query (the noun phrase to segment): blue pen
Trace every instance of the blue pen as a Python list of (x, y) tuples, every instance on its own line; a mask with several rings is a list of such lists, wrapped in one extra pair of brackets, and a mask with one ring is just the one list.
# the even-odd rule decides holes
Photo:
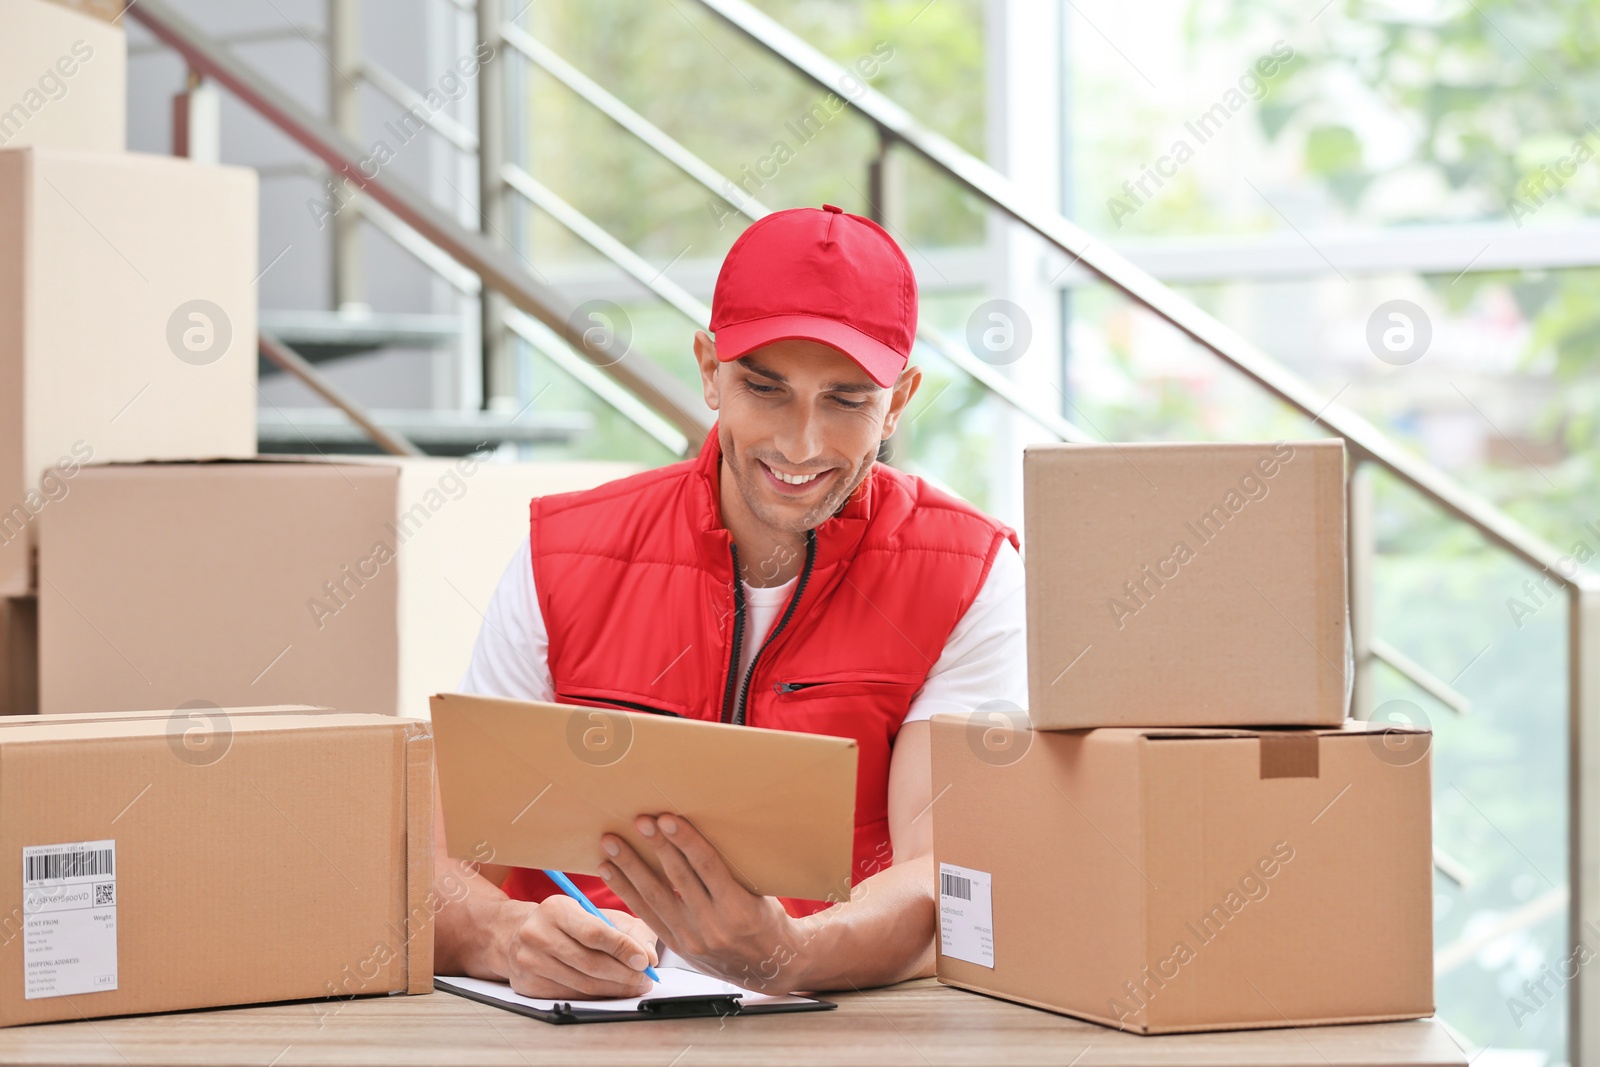
[[(553, 881), (565, 894), (573, 899), (588, 913), (599, 918), (614, 929), (616, 925), (608, 919), (563, 872), (547, 869), (542, 872)], [(653, 967), (647, 966), (644, 972), (652, 981), (660, 982), (659, 976)]]

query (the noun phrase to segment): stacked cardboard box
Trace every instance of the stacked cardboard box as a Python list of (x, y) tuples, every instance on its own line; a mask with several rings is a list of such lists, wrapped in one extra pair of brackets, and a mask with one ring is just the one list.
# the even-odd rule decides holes
[(117, 3), (0, 0), (0, 284), (0, 592), (7, 620), (0, 627), (0, 710), (34, 710), (36, 555), (41, 514), (67, 498), (85, 461), (251, 455), (255, 448), (257, 179), (249, 169), (197, 166), (180, 159), (124, 153), (126, 46)]
[[(432, 919), (440, 905), (432, 880), (432, 735), (427, 722), (310, 708), (228, 709), (200, 706), (170, 712), (0, 719), (0, 848), (18, 868), (0, 884), (0, 1025), (354, 994), (432, 991)], [(330, 999), (312, 1007), (319, 1016), (336, 1014), (341, 1002)]]
[(36, 145), (119, 153), (125, 148), (126, 103), (126, 41), (121, 27), (113, 24), (108, 2), (97, 5), (97, 10), (85, 11), (43, 0), (0, 0), (0, 81), (0, 149)]
[[(211, 687), (199, 669), (193, 690), (155, 659), (137, 691), (77, 701), (108, 714), (0, 717), (0, 835), (21, 876), (0, 889), (0, 1025), (365, 993), (431, 991), (433, 915), (431, 733), (426, 722), (397, 718), (398, 652), (392, 648), (385, 716), (288, 707), (229, 708), (272, 703), (271, 686)], [(117, 554), (149, 507), (99, 512), (94, 530), (73, 529), (54, 560), (75, 556), (96, 583), (39, 573), (38, 554), (52, 517), (79, 507), (79, 493), (102, 478), (94, 463), (253, 457), (255, 451), (257, 183), (254, 171), (124, 153), (126, 47), (114, 0), (0, 0), (0, 713), (38, 711), (41, 660), (94, 678), (96, 650), (111, 647), (88, 614), (63, 627), (74, 594), (109, 621), (132, 616), (141, 638), (178, 636), (197, 663), (228, 643), (227, 610), (170, 625), (138, 580), (149, 560)], [(170, 573), (175, 587), (220, 583), (219, 574), (255, 573), (270, 544), (248, 559), (249, 536), (271, 528), (290, 541), (299, 524), (291, 511), (250, 530), (227, 529), (229, 560), (208, 573), (199, 554)], [(184, 501), (192, 508), (230, 507), (226, 491)], [(418, 626), (423, 649), (406, 657), (427, 664), (432, 633)], [(360, 675), (366, 644), (339, 671)], [(406, 597), (389, 568), (387, 596)], [(266, 575), (292, 589), (296, 574)], [(249, 618), (249, 601), (227, 607)], [(344, 484), (362, 479), (353, 463)]]
[(0, 593), (23, 596), (33, 592), (32, 558), (40, 516), (70, 496), (84, 462), (249, 455), (255, 452), (256, 311), (255, 306), (257, 182), (253, 170), (202, 166), (163, 157), (32, 148), (0, 149), (0, 398)]
[(1345, 485), (1342, 441), (1221, 445), (1043, 446), (1025, 452), (1029, 707), (933, 721), (934, 851), (940, 869), (940, 980), (1145, 1034), (1413, 1018), (1433, 1012), (1429, 736), (1425, 730), (1346, 721), (1350, 680), (1345, 562)]
[(591, 487), (636, 469), (617, 463), (499, 464), (474, 460), (262, 457), (251, 461), (89, 465), (77, 473), (71, 495), (46, 511), (40, 560), (41, 706), (46, 713), (173, 707), (195, 698), (225, 705), (271, 702), (318, 703), (349, 710), (427, 716), (429, 695), (458, 686), (496, 584), (528, 528), (528, 503), (536, 495)]

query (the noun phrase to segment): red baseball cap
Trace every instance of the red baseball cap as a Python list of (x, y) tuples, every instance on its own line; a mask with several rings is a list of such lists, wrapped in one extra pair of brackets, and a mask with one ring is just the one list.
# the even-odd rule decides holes
[(719, 362), (733, 361), (766, 344), (785, 339), (806, 339), (829, 345), (851, 358), (881, 387), (891, 387), (908, 362), (915, 333), (918, 309), (916, 280), (907, 258), (883, 227), (866, 218), (826, 204), (820, 209), (808, 207), (777, 211), (754, 222), (736, 240), (724, 260), (715, 287), (710, 325)]

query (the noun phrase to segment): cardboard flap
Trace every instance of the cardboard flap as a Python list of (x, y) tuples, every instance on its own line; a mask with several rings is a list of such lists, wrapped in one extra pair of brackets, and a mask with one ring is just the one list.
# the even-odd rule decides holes
[(322, 453), (318, 455), (284, 454), (265, 454), (242, 456), (208, 455), (179, 458), (123, 459), (107, 460), (84, 464), (84, 469), (90, 471), (113, 469), (144, 468), (204, 468), (234, 466), (371, 466), (399, 468), (407, 458)]
[(16, 726), (37, 726), (41, 724), (60, 724), (109, 721), (126, 721), (156, 718), (167, 719), (185, 710), (221, 712), (229, 716), (276, 714), (341, 714), (340, 709), (313, 705), (266, 705), (254, 707), (222, 708), (163, 709), (70, 713), (8, 715), (0, 716), (0, 729)]
[(1372, 720), (1348, 719), (1338, 728), (1332, 728), (1319, 732), (1326, 736), (1333, 737), (1344, 735), (1360, 736), (1364, 735), (1388, 733), (1405, 733), (1422, 734), (1431, 733), (1431, 728), (1403, 722), (1389, 722)]
[(271, 714), (236, 714), (228, 709), (195, 708), (183, 713), (146, 714), (100, 719), (79, 719), (69, 716), (58, 722), (53, 715), (28, 716), (35, 721), (10, 723), (0, 730), (0, 740), (8, 745), (72, 743), (88, 740), (165, 736), (174, 750), (207, 746), (214, 740), (256, 734), (332, 731), (399, 724), (416, 721), (378, 713), (347, 713), (314, 708), (307, 714), (292, 710)]

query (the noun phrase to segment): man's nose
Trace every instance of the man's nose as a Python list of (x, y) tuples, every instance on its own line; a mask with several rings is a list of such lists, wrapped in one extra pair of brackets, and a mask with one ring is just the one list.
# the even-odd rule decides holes
[(793, 405), (800, 410), (786, 411), (773, 438), (774, 443), (786, 462), (796, 467), (801, 467), (816, 460), (823, 451), (823, 438), (821, 422), (811, 404)]

